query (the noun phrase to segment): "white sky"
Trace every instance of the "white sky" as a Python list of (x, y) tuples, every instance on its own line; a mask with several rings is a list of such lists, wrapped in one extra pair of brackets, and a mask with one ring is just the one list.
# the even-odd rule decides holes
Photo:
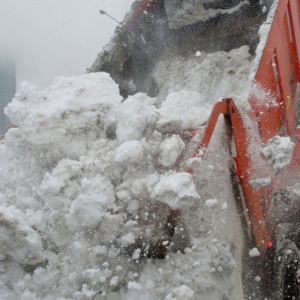
[(17, 80), (28, 80), (42, 88), (52, 82), (53, 76), (66, 75), (75, 75), (82, 74), (92, 64), (98, 53), (109, 40), (117, 23), (107, 17), (99, 14), (101, 8), (122, 22), (125, 13), (129, 10), (134, 0), (0, 0), (0, 50), (6, 49), (15, 59), (17, 71)]

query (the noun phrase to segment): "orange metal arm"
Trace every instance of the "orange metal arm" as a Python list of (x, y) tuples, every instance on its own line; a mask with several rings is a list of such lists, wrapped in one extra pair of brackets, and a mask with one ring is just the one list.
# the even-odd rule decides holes
[[(212, 136), (218, 120), (220, 115), (223, 114), (223, 115), (227, 115), (229, 111), (229, 104), (232, 99), (225, 99), (222, 101), (220, 101), (215, 104), (212, 111), (207, 124), (200, 144), (200, 148), (202, 151), (202, 155), (203, 157), (209, 144), (210, 140)], [(196, 157), (197, 153), (195, 153)]]
[(253, 178), (252, 177), (254, 172), (253, 167), (253, 161), (249, 152), (250, 146), (250, 138), (239, 111), (236, 106), (233, 100), (232, 100), (229, 105), (230, 120), (232, 125), (232, 133), (236, 146), (237, 156), (234, 158), (236, 166), (236, 174), (238, 177), (241, 184), (250, 221), (252, 230), (257, 245), (261, 250), (266, 250), (271, 241), (270, 236), (266, 228), (264, 211), (263, 198), (263, 192), (251, 186), (250, 182)]
[(254, 238), (255, 238), (256, 244), (261, 250), (265, 250), (268, 246), (270, 242), (270, 238), (265, 225), (264, 207), (262, 201), (263, 196), (261, 192), (255, 189), (250, 185), (251, 177), (254, 171), (252, 165), (251, 155), (249, 152), (249, 135), (238, 109), (234, 103), (233, 99), (229, 98), (215, 104), (205, 129), (200, 146), (194, 151), (194, 156), (198, 156), (199, 149), (202, 149), (201, 156), (203, 157), (209, 144), (218, 120), (220, 115), (224, 114), (226, 125), (230, 130), (228, 142), (230, 146), (231, 139), (233, 136), (235, 142), (237, 155), (234, 159), (236, 166), (236, 174), (238, 177), (242, 187), (247, 209), (247, 213), (251, 222), (251, 226)]

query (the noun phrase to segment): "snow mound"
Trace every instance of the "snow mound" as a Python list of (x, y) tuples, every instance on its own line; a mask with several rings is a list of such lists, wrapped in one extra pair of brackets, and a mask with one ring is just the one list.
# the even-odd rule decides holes
[[(232, 163), (223, 118), (219, 119), (204, 159), (193, 159), (194, 175), (184, 172), (185, 149), (190, 146), (183, 133), (185, 129), (199, 127), (206, 122), (213, 106), (220, 97), (235, 97), (241, 110), (249, 110), (248, 98), (253, 75), (257, 67), (257, 59), (254, 64), (247, 45), (229, 52), (203, 53), (198, 51), (189, 57), (179, 57), (174, 53), (169, 53), (156, 64), (153, 71), (153, 82), (159, 91), (156, 99), (141, 93), (122, 99), (118, 87), (106, 73), (92, 73), (76, 77), (60, 77), (48, 88), (41, 91), (31, 83), (23, 82), (18, 93), (5, 111), (15, 126), (8, 131), (0, 145), (0, 289), (2, 299), (131, 299), (203, 299), (207, 300), (224, 299), (243, 300), (241, 258), (243, 254), (243, 235), (241, 221), (237, 211), (229, 166)], [(165, 0), (165, 7), (170, 28), (177, 28), (220, 15), (235, 12), (249, 1), (232, 2), (231, 9), (208, 9), (214, 0)], [(294, 145), (289, 141), (275, 136), (264, 149), (264, 154), (277, 172), (289, 163)], [(299, 200), (299, 185), (293, 189), (286, 189), (273, 200), (275, 205), (283, 205), (287, 194), (293, 195), (293, 201)], [(259, 58), (269, 30), (271, 17), (260, 30), (261, 42), (256, 52)], [(250, 183), (257, 188), (269, 183), (270, 179), (262, 173)], [(165, 256), (163, 261), (148, 256), (156, 245)], [(170, 212), (181, 214), (176, 226), (171, 227)], [(105, 49), (106, 59), (112, 58), (111, 45)], [(249, 252), (250, 257), (257, 257), (259, 253), (256, 247)], [(270, 15), (275, 13), (275, 3)], [(200, 127), (198, 141), (202, 132)]]
[[(87, 150), (87, 143), (107, 136), (112, 128), (116, 126), (116, 117), (119, 103), (123, 99), (119, 94), (118, 86), (111, 80), (108, 74), (94, 74), (77, 77), (58, 78), (49, 88), (39, 92), (33, 84), (25, 82), (21, 84), (19, 93), (17, 93), (12, 102), (6, 109), (5, 112), (14, 125), (18, 126), (18, 134), (21, 134), (23, 139), (37, 149), (42, 150), (49, 156), (50, 148), (52, 152), (51, 156), (60, 158), (62, 153), (67, 153), (68, 157), (72, 157), (76, 158)], [(6, 142), (10, 143), (10, 135), (6, 137)]]
[[(164, 105), (158, 107), (158, 101), (143, 94), (134, 95), (122, 102), (117, 86), (106, 73), (91, 73), (77, 77), (58, 77), (49, 88), (41, 91), (31, 83), (23, 82), (18, 93), (6, 109), (7, 114), (16, 126), (5, 134), (5, 143), (0, 145), (0, 234), (1, 246), (0, 291), (3, 299), (86, 299), (106, 297), (110, 299), (195, 299), (208, 295), (214, 299), (220, 295), (231, 294), (235, 264), (228, 241), (212, 244), (213, 237), (221, 238), (218, 228), (225, 224), (216, 222), (205, 211), (205, 199), (219, 198), (221, 203), (213, 208), (223, 216), (220, 220), (226, 219), (227, 210), (221, 209), (224, 205), (220, 192), (229, 201), (224, 192), (231, 194), (224, 183), (217, 193), (211, 188), (199, 190), (201, 182), (196, 185), (191, 174), (176, 171), (176, 161), (182, 154), (184, 143), (179, 135), (168, 132), (163, 124), (172, 124), (171, 128), (176, 129), (200, 125), (197, 116), (207, 117), (209, 108), (196, 92), (181, 91), (168, 97)], [(182, 217), (177, 225), (173, 239), (162, 244), (169, 249), (166, 260), (157, 262), (140, 257), (146, 250), (147, 246), (141, 244), (140, 240), (159, 239), (171, 208), (181, 208)], [(200, 180), (205, 180), (209, 172), (221, 173), (224, 179), (224, 167), (207, 168), (203, 165), (203, 175)], [(184, 111), (183, 104), (188, 99), (190, 106), (190, 114)], [(222, 276), (222, 284), (217, 283)]]

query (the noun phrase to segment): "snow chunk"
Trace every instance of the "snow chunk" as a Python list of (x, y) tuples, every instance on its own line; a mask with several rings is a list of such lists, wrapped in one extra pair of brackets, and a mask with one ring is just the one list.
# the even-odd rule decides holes
[(158, 116), (155, 106), (153, 105), (156, 100), (147, 96), (147, 95), (139, 93), (126, 99), (122, 105), (122, 113), (120, 114), (119, 121), (117, 127), (116, 133), (117, 139), (119, 143), (126, 141), (134, 140), (138, 140), (142, 138), (147, 132), (147, 131), (151, 132), (154, 130)]
[(110, 282), (110, 286), (117, 286), (119, 280), (118, 276), (114, 276), (114, 278), (113, 276)]
[(141, 249), (139, 248), (135, 250), (132, 256), (133, 261), (134, 260), (138, 260), (140, 258), (141, 254)]
[(226, 210), (228, 207), (228, 205), (225, 201), (224, 204), (223, 202), (221, 206), (222, 210)]
[(41, 184), (38, 189), (38, 194), (42, 197), (46, 195), (57, 195), (62, 189), (66, 187), (70, 179), (75, 176), (82, 169), (83, 165), (79, 162), (66, 159), (62, 159), (58, 164), (51, 174), (48, 171), (45, 175)]
[(181, 91), (172, 93), (168, 95), (166, 99), (158, 110), (160, 114), (160, 118), (157, 124), (158, 130), (163, 131), (178, 131), (190, 128), (194, 128), (198, 127), (207, 120), (210, 114), (212, 106), (208, 103), (205, 102), (201, 94), (197, 92), (181, 90)]
[(152, 192), (156, 185), (159, 181), (160, 177), (157, 173), (155, 173), (146, 176), (142, 178), (136, 178), (136, 179), (132, 184), (131, 191), (137, 198), (142, 197), (151, 193), (153, 193)]
[(185, 285), (182, 285), (174, 289), (172, 293), (168, 294), (164, 299), (165, 300), (172, 300), (176, 299), (177, 300), (181, 300), (192, 299), (195, 293), (192, 289)]
[(99, 175), (89, 180), (87, 179), (82, 179), (83, 193), (78, 196), (71, 204), (69, 213), (65, 216), (67, 224), (72, 232), (84, 228), (94, 228), (99, 225), (102, 219), (106, 214), (106, 210), (110, 208), (115, 201), (114, 190), (112, 185), (108, 179), (103, 176)]
[(291, 161), (293, 150), (295, 144), (291, 141), (290, 137), (281, 137), (277, 135), (268, 141), (267, 145), (263, 148), (262, 152), (263, 154), (266, 158), (272, 165), (275, 172), (276, 173), (277, 173), (287, 166)]
[[(108, 74), (104, 73), (90, 73), (75, 77), (58, 77), (50, 87), (44, 90), (40, 91), (30, 83), (23, 82), (18, 93), (7, 107), (5, 112), (14, 124), (18, 126), (18, 131), (21, 132), (23, 140), (33, 146), (37, 150), (44, 150), (47, 155), (51, 157), (77, 157), (86, 150), (86, 143), (110, 135), (114, 135), (111, 132), (116, 125), (122, 98), (119, 94), (118, 87)], [(14, 143), (7, 138), (6, 143)]]
[(257, 275), (254, 279), (256, 282), (260, 282), (261, 281), (261, 277)]
[(121, 242), (122, 246), (126, 247), (132, 244), (134, 244), (135, 240), (135, 235), (132, 233), (131, 232), (127, 233), (128, 234), (122, 236), (121, 238)]
[(216, 199), (209, 199), (205, 201), (205, 206), (210, 208), (211, 207), (216, 206), (217, 205), (219, 201)]
[(271, 182), (271, 178), (258, 178), (260, 179), (255, 179), (250, 181), (250, 185), (254, 187), (254, 188), (258, 188), (266, 186), (270, 184)]
[(208, 247), (209, 254), (212, 266), (217, 270), (220, 272), (225, 272), (229, 274), (232, 273), (236, 266), (235, 260), (230, 250), (230, 246), (225, 244), (218, 241), (216, 241), (213, 245), (209, 246)]
[(7, 257), (12, 257), (16, 261), (23, 264), (34, 264), (42, 262), (45, 259), (42, 254), (43, 252), (43, 247), (41, 239), (38, 233), (32, 227), (28, 225), (25, 214), (21, 211), (12, 206), (7, 208), (0, 205), (0, 249), (1, 255), (5, 255)]
[(143, 289), (142, 288), (141, 284), (134, 281), (129, 281), (127, 285), (128, 289), (139, 290)]
[(121, 145), (115, 150), (114, 161), (115, 163), (120, 164), (132, 164), (142, 162), (144, 159), (146, 154), (142, 144), (140, 141), (135, 140), (133, 141), (126, 142)]
[(256, 248), (254, 248), (249, 251), (249, 256), (252, 257), (256, 257), (260, 256), (260, 252), (259, 252), (258, 248), (254, 247)]
[(168, 204), (171, 208), (175, 209), (189, 207), (196, 201), (200, 199), (200, 198), (197, 192), (194, 184), (192, 180), (192, 176), (187, 173), (170, 173), (165, 175), (162, 175), (159, 181), (154, 188), (151, 196), (155, 199), (162, 202)]
[(178, 159), (182, 151), (185, 147), (185, 145), (181, 138), (177, 135), (172, 135), (172, 137), (166, 139), (160, 144), (159, 151), (159, 156), (158, 160), (161, 165), (165, 167), (171, 167)]

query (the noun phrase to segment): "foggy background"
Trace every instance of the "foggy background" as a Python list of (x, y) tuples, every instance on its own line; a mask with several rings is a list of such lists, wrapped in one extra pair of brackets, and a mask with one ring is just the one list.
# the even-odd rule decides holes
[(101, 8), (121, 22), (134, 0), (0, 0), (0, 57), (8, 58), (9, 56), (14, 59), (17, 74), (17, 88), (21, 80), (31, 81), (41, 88), (50, 84), (55, 76), (66, 75), (77, 75), (85, 73), (86, 69), (91, 65), (102, 48), (109, 40), (117, 23), (105, 16), (98, 14)]

